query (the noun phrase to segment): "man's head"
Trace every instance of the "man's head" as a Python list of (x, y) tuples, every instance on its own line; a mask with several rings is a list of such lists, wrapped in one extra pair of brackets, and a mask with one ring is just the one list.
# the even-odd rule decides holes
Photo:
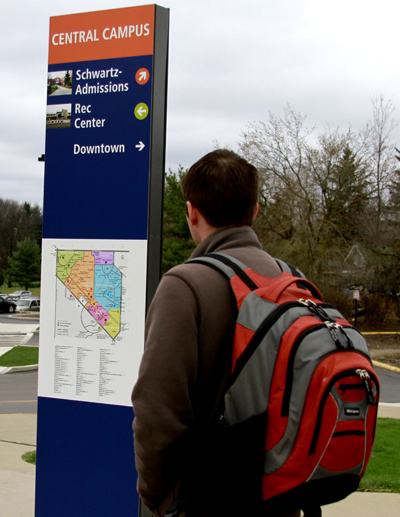
[(185, 202), (190, 202), (192, 206), (199, 210), (211, 227), (217, 228), (229, 225), (251, 225), (257, 210), (258, 194), (258, 174), (257, 169), (235, 153), (226, 149), (217, 150), (207, 154), (191, 167), (181, 183)]

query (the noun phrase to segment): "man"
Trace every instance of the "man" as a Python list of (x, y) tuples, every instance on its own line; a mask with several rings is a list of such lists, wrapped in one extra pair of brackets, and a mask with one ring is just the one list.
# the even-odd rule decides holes
[[(163, 516), (174, 499), (179, 502), (177, 514), (192, 517), (257, 516), (259, 486), (252, 479), (252, 468), (246, 469), (236, 456), (235, 443), (219, 436), (216, 423), (231, 367), (233, 339), (237, 307), (227, 279), (218, 272), (204, 265), (192, 263), (177, 266), (164, 275), (151, 305), (146, 322), (145, 349), (139, 373), (139, 378), (132, 395), (135, 418), (133, 423), (139, 495), (155, 516)], [(182, 184), (190, 232), (197, 246), (193, 253), (192, 258), (216, 251), (225, 253), (241, 261), (258, 273), (270, 277), (277, 277), (281, 272), (276, 263), (262, 248), (251, 226), (258, 209), (258, 173), (254, 167), (231, 151), (217, 150), (206, 155), (191, 167)]]

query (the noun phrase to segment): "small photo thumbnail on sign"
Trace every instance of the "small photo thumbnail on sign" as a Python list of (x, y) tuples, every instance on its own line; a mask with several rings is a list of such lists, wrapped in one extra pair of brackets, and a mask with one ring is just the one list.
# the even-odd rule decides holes
[(71, 128), (71, 112), (72, 104), (58, 104), (56, 105), (47, 105), (46, 118), (46, 129), (61, 128)]
[(48, 72), (47, 81), (47, 96), (72, 95), (72, 88), (73, 70), (62, 70), (64, 71)]

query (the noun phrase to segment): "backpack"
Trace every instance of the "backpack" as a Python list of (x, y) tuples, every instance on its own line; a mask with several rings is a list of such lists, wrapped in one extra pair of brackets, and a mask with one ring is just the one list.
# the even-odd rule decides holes
[(370, 457), (375, 433), (379, 395), (379, 381), (373, 369), (367, 344), (361, 334), (331, 305), (324, 303), (320, 291), (298, 271), (282, 261), (276, 260), (283, 272), (276, 278), (266, 278), (256, 273), (231, 256), (221, 253), (211, 253), (187, 262), (200, 263), (216, 269), (228, 278), (237, 302), (238, 312), (234, 337), (231, 375), (219, 418), (220, 424), (223, 428), (232, 430), (242, 443), (235, 443), (230, 454), (238, 454), (240, 447), (258, 457), (257, 490), (253, 492), (262, 496), (261, 505), (266, 514), (278, 515), (339, 501), (357, 489)]

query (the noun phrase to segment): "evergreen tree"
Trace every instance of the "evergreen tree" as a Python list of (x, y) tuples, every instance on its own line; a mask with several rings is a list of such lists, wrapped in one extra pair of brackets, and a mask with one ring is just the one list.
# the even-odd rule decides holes
[(67, 70), (65, 74), (64, 81), (64, 86), (67, 87), (71, 87), (72, 85), (72, 79), (71, 75), (68, 70)]
[(17, 244), (17, 251), (13, 252), (13, 256), (9, 258), (9, 269), (7, 270), (7, 274), (11, 281), (15, 282), (22, 286), (27, 290), (35, 282), (40, 281), (40, 274), (41, 254), (39, 245), (27, 236), (25, 239)]
[(181, 183), (186, 171), (180, 166), (177, 174), (170, 171), (166, 175), (165, 180), (164, 203), (163, 245), (162, 266), (162, 272), (164, 273), (174, 266), (187, 260), (195, 246), (194, 242), (192, 241), (186, 219), (185, 204), (181, 188)]
[(398, 225), (399, 221), (400, 211), (400, 170), (396, 170), (393, 175), (390, 187), (389, 186), (390, 192), (389, 209), (391, 213), (392, 220)]
[(43, 217), (41, 208), (37, 205), (32, 205), (26, 202), (21, 204), (16, 201), (0, 198), (0, 272), (5, 274), (9, 266), (9, 258), (17, 248), (17, 243), (29, 237), (35, 241), (41, 247)]
[(360, 223), (363, 213), (367, 206), (369, 197), (367, 189), (368, 185), (364, 168), (357, 162), (354, 154), (348, 146), (344, 150), (337, 164), (332, 167), (332, 173), (327, 190), (325, 218), (328, 224), (328, 236), (341, 239), (346, 243), (350, 243), (357, 238), (360, 231)]

